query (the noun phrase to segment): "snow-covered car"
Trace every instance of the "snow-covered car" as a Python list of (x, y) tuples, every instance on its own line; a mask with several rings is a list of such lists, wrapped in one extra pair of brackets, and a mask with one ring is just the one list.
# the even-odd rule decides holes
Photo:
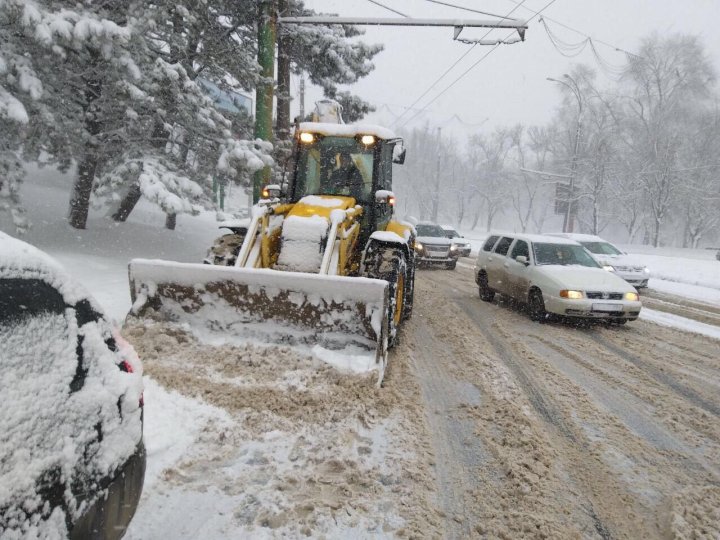
[(636, 257), (627, 254), (611, 243), (596, 235), (572, 233), (551, 233), (550, 236), (560, 236), (576, 241), (586, 248), (604, 269), (614, 272), (630, 284), (637, 288), (647, 288), (650, 275), (650, 271), (644, 263)]
[(415, 243), (416, 259), (417, 264), (440, 264), (444, 265), (449, 269), (454, 269), (460, 255), (458, 247), (447, 237), (444, 229), (439, 224), (428, 222), (420, 222), (415, 225), (417, 235)]
[(540, 235), (516, 234), (491, 234), (480, 251), (474, 270), (481, 299), (491, 302), (497, 292), (527, 304), (531, 320), (542, 321), (552, 314), (570, 318), (605, 319), (621, 324), (638, 319), (641, 308), (638, 292), (632, 286), (612, 272), (605, 271), (581, 245), (571, 239)]
[(441, 225), (441, 226), (445, 232), (446, 236), (452, 240), (453, 245), (457, 246), (457, 249), (460, 257), (466, 257), (470, 256), (471, 252), (471, 243), (467, 240), (455, 230), (455, 228), (450, 225)]
[(0, 232), (0, 395), (3, 401), (0, 417), (0, 538), (121, 538), (133, 515), (142, 491), (146, 460), (143, 439), (142, 366), (134, 350), (108, 321), (93, 299), (67, 275), (55, 260), (26, 243)]

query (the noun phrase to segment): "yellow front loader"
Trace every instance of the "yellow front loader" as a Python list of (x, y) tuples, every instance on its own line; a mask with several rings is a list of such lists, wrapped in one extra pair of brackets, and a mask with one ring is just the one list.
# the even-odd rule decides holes
[(197, 332), (217, 332), (242, 338), (305, 346), (357, 358), (360, 350), (371, 360), (365, 368), (377, 370), (379, 384), (386, 368), (387, 349), (395, 343), (400, 323), (411, 315), (414, 283), (414, 228), (393, 218), (392, 164), (404, 161), (403, 142), (388, 130), (377, 126), (306, 122), (298, 125), (295, 136), (294, 166), (288, 185), (267, 185), (248, 222), (228, 225), (232, 232), (218, 239), (208, 253), (207, 264), (190, 264), (153, 260), (132, 260), (129, 269), (133, 307), (130, 316), (155, 318), (185, 324)]

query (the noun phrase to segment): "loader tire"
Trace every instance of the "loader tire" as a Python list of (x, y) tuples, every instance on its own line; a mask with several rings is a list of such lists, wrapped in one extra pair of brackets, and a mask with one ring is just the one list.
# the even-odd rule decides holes
[(405, 256), (401, 250), (371, 244), (366, 251), (364, 266), (366, 276), (371, 278), (382, 279), (389, 283), (389, 305), (387, 318), (388, 324), (388, 346), (393, 347), (397, 342), (397, 331), (406, 314), (405, 301), (407, 296), (408, 268)]
[(407, 264), (407, 275), (405, 287), (405, 295), (403, 309), (403, 321), (410, 319), (412, 315), (414, 294), (415, 274), (415, 264), (408, 261)]
[(208, 252), (205, 262), (209, 264), (224, 266), (234, 266), (236, 260), (245, 238), (245, 234), (230, 233), (232, 234), (226, 234), (216, 239)]

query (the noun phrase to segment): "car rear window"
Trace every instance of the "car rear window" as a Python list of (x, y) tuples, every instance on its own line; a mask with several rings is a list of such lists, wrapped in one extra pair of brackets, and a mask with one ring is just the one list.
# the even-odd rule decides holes
[(499, 236), (495, 235), (494, 236), (490, 236), (486, 241), (483, 246), (483, 251), (491, 251), (493, 247), (497, 241), (499, 237)]
[(15, 323), (24, 319), (45, 313), (54, 314), (63, 314), (66, 306), (62, 297), (56, 289), (43, 281), (36, 279), (6, 278), (0, 280), (0, 325)]
[(498, 243), (495, 249), (495, 253), (501, 255), (505, 256), (507, 253), (509, 248), (513, 241), (513, 238), (509, 237), (503, 237)]

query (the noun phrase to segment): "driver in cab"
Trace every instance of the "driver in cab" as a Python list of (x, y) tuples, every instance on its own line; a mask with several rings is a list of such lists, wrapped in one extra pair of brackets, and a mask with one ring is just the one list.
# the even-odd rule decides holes
[(334, 193), (343, 194), (343, 191), (356, 199), (362, 199), (364, 179), (361, 173), (353, 161), (352, 157), (347, 153), (340, 153), (338, 156), (339, 165), (331, 172), (329, 180), (330, 187)]

